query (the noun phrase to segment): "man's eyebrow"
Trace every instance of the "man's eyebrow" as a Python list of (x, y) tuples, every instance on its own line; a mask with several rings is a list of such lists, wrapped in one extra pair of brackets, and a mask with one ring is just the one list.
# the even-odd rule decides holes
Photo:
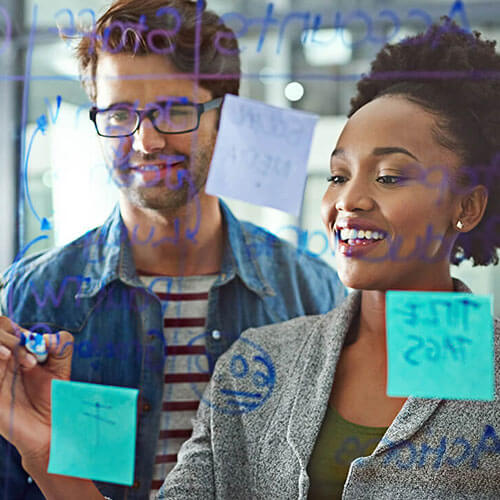
[(400, 147), (379, 147), (373, 149), (372, 154), (375, 156), (382, 156), (392, 154), (404, 154), (411, 157), (412, 158), (418, 162), (420, 161), (417, 157), (410, 152), (404, 148)]
[(128, 101), (120, 101), (118, 102), (113, 102), (102, 108), (100, 109), (107, 109), (122, 106), (134, 107), (137, 103), (136, 101), (135, 103)]

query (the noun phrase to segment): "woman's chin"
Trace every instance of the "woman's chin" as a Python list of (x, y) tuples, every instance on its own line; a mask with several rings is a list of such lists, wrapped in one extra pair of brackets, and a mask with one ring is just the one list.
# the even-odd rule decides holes
[(378, 279), (374, 276), (370, 276), (365, 273), (355, 272), (357, 273), (348, 272), (344, 273), (342, 269), (337, 270), (339, 277), (341, 281), (346, 287), (357, 290), (383, 290), (387, 288), (382, 282), (383, 280)]

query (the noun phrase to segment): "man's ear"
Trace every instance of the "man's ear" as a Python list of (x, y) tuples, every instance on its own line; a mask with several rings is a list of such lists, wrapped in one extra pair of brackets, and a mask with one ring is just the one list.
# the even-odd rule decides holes
[(463, 195), (460, 204), (457, 208), (457, 215), (453, 222), (456, 229), (460, 232), (468, 232), (475, 228), (480, 222), (486, 209), (488, 198), (488, 192), (485, 186), (479, 184)]

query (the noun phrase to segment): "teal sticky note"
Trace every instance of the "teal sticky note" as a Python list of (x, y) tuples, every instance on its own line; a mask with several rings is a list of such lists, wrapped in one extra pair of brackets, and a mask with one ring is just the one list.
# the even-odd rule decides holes
[(492, 297), (463, 293), (437, 292), (388, 291), (386, 295), (386, 313), (388, 368), (387, 395), (392, 396), (412, 396), (430, 398), (479, 400), (494, 400), (494, 342), (492, 308)]
[(132, 486), (134, 479), (135, 449), (136, 434), (138, 390), (94, 384), (66, 381), (53, 380), (51, 393), (52, 409), (52, 429), (50, 455), (48, 472), (58, 474)]

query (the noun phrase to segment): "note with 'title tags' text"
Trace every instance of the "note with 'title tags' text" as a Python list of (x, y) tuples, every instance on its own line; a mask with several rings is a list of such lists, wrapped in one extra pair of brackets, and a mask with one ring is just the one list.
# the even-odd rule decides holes
[(492, 308), (492, 299), (488, 296), (480, 296), (466, 293), (436, 292), (388, 291), (386, 295), (386, 313), (388, 368), (387, 395), (392, 396), (412, 396), (428, 398), (480, 400), (494, 400), (494, 342)]

